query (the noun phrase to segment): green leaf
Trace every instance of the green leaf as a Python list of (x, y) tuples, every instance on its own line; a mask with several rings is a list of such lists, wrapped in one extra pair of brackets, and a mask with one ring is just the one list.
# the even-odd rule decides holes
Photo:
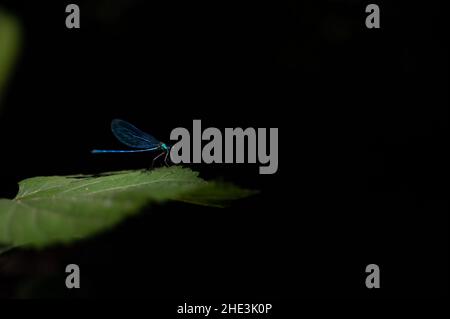
[(152, 203), (159, 203), (167, 201), (181, 201), (201, 205), (220, 207), (226, 202), (251, 195), (252, 191), (245, 190), (232, 185), (219, 182), (208, 182), (198, 177), (198, 173), (186, 168), (178, 166), (150, 170), (113, 172), (95, 176), (82, 175), (66, 176), (35, 177), (24, 180), (19, 183), (19, 192), (13, 200), (5, 199), (0, 199), (0, 243), (8, 245), (30, 246), (41, 247), (57, 243), (66, 243), (92, 235), (98, 232), (111, 228), (129, 216), (139, 212), (143, 206)]
[(0, 245), (0, 255), (1, 255), (15, 248), (14, 246), (6, 246)]
[(20, 45), (21, 33), (20, 27), (18, 22), (15, 18), (0, 9), (0, 106), (3, 92), (10, 74), (19, 50)]

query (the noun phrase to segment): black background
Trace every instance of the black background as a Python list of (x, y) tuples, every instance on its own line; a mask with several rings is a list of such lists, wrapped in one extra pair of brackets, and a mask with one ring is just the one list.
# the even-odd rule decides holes
[[(279, 127), (279, 171), (274, 175), (259, 175), (257, 165), (191, 165), (206, 178), (220, 178), (261, 191), (259, 195), (222, 210), (175, 204), (156, 207), (106, 233), (70, 246), (49, 248), (43, 251), (15, 250), (0, 258), (0, 297), (105, 297), (249, 299), (268, 299), (310, 297), (433, 297), (448, 293), (448, 202), (444, 185), (448, 180), (448, 50), (443, 7), (439, 3), (381, 2), (381, 30), (365, 29), (365, 1), (242, 2), (216, 1), (159, 2), (121, 1), (77, 1), (81, 9), (81, 30), (65, 28), (65, 2), (1, 2), (22, 20), (24, 32), (23, 49), (0, 115), (1, 197), (14, 198), (19, 180), (32, 176), (88, 173), (145, 167), (152, 161), (146, 154), (93, 156), (90, 149), (119, 147), (108, 127), (112, 118), (122, 118), (166, 142), (173, 127), (192, 127), (192, 119), (201, 119), (203, 127)], [(69, 292), (64, 285), (64, 267), (70, 262), (81, 265), (82, 289)], [(381, 267), (381, 290), (365, 288), (365, 266), (373, 262)]]

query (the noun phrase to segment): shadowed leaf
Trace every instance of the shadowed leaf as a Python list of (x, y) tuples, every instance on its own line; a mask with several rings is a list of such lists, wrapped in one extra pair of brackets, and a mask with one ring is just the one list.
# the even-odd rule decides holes
[(186, 168), (175, 166), (168, 168), (161, 168), (150, 171), (125, 171), (108, 173), (96, 176), (89, 175), (36, 177), (24, 180), (19, 183), (19, 192), (13, 200), (5, 199), (0, 199), (0, 243), (8, 245), (22, 245), (39, 247), (62, 242), (69, 242), (80, 239), (112, 227), (130, 215), (138, 213), (143, 206), (156, 202), (173, 201), (182, 201), (200, 205), (213, 206), (221, 206), (229, 201), (248, 196), (253, 192), (231, 185), (217, 182), (208, 182), (198, 177), (198, 173)]
[(16, 19), (4, 12), (0, 9), (0, 107), (1, 105), (2, 95), (6, 85), (8, 78), (10, 74), (19, 50), (21, 34), (19, 24)]

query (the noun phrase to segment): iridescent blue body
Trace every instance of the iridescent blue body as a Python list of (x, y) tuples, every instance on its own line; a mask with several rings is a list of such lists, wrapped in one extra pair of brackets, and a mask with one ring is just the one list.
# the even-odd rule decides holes
[(165, 153), (165, 162), (167, 166), (167, 158), (171, 147), (166, 144), (161, 142), (152, 136), (140, 130), (131, 124), (123, 120), (118, 119), (114, 119), (111, 124), (111, 129), (114, 135), (119, 141), (128, 146), (136, 149), (132, 150), (92, 150), (91, 152), (96, 154), (101, 153), (129, 153), (140, 152), (157, 151), (159, 150), (163, 152), (156, 157), (155, 157), (153, 161)]

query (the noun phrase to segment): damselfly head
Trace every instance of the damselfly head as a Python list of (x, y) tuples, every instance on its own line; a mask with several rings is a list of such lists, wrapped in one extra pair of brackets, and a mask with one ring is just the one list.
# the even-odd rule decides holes
[(161, 143), (160, 147), (165, 151), (169, 151), (170, 150), (170, 146), (164, 143)]

